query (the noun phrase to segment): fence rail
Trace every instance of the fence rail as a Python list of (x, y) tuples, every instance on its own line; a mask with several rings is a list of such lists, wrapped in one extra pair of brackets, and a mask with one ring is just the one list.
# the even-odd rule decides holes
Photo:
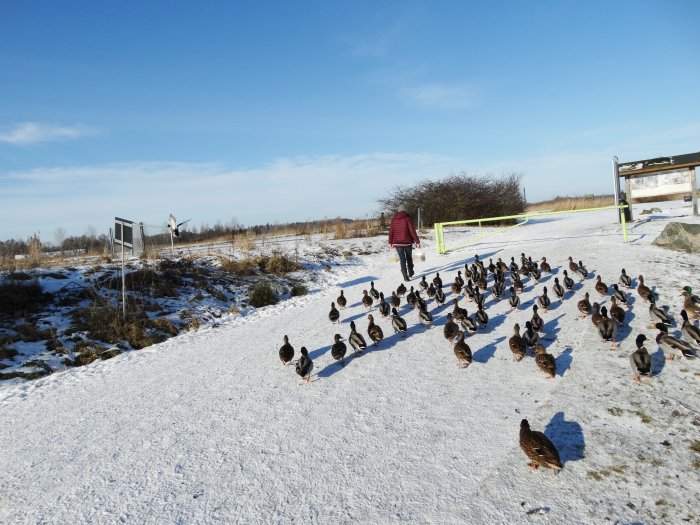
[[(617, 209), (620, 216), (621, 224), (621, 231), (624, 242), (628, 242), (625, 214), (621, 213), (623, 209), (628, 208), (628, 205), (614, 205), (602, 207), (548, 212), (538, 212), (506, 216), (483, 218), (467, 220), (438, 223), (434, 224), (435, 234), (435, 238), (438, 254), (446, 254), (449, 250), (453, 250), (467, 246), (482, 239), (497, 235), (517, 227), (527, 224), (530, 218), (555, 215)], [(510, 220), (518, 220), (523, 218), (523, 221), (483, 234), (464, 243), (455, 246), (447, 247), (445, 243), (445, 237), (444, 226), (450, 226), (473, 224), (478, 224), (481, 229), (482, 223)]]

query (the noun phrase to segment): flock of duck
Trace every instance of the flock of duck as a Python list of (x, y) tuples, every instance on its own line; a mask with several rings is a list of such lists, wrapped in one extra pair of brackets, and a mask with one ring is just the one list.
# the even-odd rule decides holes
[[(485, 264), (477, 254), (471, 264), (466, 263), (449, 284), (444, 284), (438, 271), (429, 283), (424, 274), (415, 289), (413, 285), (408, 290), (403, 281), (387, 298), (371, 281), (369, 290), (363, 290), (361, 302), (367, 310), (375, 310), (382, 318), (391, 320), (391, 329), (403, 336), (408, 335), (408, 323), (398, 314), (402, 299), (417, 311), (419, 322), (430, 328), (435, 321), (427, 303), (432, 299), (439, 308), (446, 304), (445, 287), (451, 291), (452, 310), (447, 315), (443, 330), (444, 339), (452, 345), (458, 368), (467, 368), (472, 362), (472, 350), (464, 339), (467, 335), (488, 327), (489, 316), (485, 308), (487, 293), (491, 295), (495, 303), (506, 297), (512, 311), (520, 308), (520, 296), (525, 288), (523, 278), (531, 278), (537, 284), (545, 274), (554, 273), (545, 256), (537, 263), (523, 253), (518, 264), (512, 256), (509, 265), (500, 259)], [(688, 285), (680, 292), (684, 299), (681, 309), (680, 337), (669, 335), (669, 328), (676, 323), (666, 307), (657, 306), (658, 295), (646, 285), (643, 276), (639, 275), (635, 289), (632, 278), (622, 269), (617, 283), (609, 287), (598, 274), (594, 288), (600, 300), (610, 298), (610, 309), (592, 300), (588, 291), (576, 302), (580, 320), (589, 316), (602, 341), (617, 347), (618, 328), (623, 327), (632, 305), (628, 294), (636, 293), (649, 307), (650, 328), (657, 328), (656, 342), (669, 360), (696, 357), (695, 348), (700, 348), (700, 329), (692, 322), (700, 319), (700, 300)], [(514, 360), (520, 362), (531, 349), (537, 366), (550, 380), (556, 376), (556, 361), (541, 342), (545, 322), (538, 312), (547, 312), (553, 302), (545, 285), (532, 308), (532, 318), (525, 323), (524, 332), (516, 322), (508, 344)], [(530, 466), (534, 469), (541, 465), (558, 470), (562, 468), (556, 448), (543, 433), (531, 430), (528, 421), (523, 419), (520, 430), (520, 446), (531, 461)], [(557, 301), (564, 301), (573, 293), (576, 285), (571, 275), (577, 276), (582, 281), (590, 276), (582, 261), (568, 257), (568, 270), (564, 268), (562, 282), (555, 276), (552, 291)], [(629, 357), (634, 382), (653, 378), (652, 359), (645, 346), (646, 336), (640, 333), (635, 339), (636, 349)], [(305, 381), (310, 383), (314, 364), (305, 347), (300, 347), (301, 356), (296, 362), (296, 373)], [(367, 347), (367, 342), (352, 320), (347, 340), (355, 353), (362, 353)], [(367, 335), (374, 346), (381, 344), (385, 334), (370, 312), (367, 316)], [(347, 308), (347, 300), (342, 289), (327, 314), (330, 322), (336, 324), (340, 322), (340, 309)], [(343, 365), (347, 347), (341, 335), (336, 332), (331, 350), (332, 357)], [(294, 350), (286, 334), (278, 355), (283, 364), (292, 363)], [(476, 311), (472, 317), (458, 302), (462, 299), (475, 303)]]

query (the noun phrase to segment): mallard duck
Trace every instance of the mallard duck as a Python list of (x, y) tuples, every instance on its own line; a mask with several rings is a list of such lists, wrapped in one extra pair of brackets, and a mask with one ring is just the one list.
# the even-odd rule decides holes
[(308, 351), (305, 347), (301, 347), (300, 351), (302, 355), (296, 364), (296, 373), (304, 380), (308, 383), (311, 383), (311, 375), (313, 368), (313, 362), (308, 355)]
[(569, 276), (566, 270), (563, 271), (564, 277), (563, 281), (564, 287), (568, 290), (572, 290), (574, 286), (574, 280), (570, 277)]
[(484, 301), (484, 297), (482, 293), (480, 292), (478, 288), (477, 287), (474, 291), (473, 301), (476, 303), (483, 303)]
[(486, 275), (481, 275), (477, 281), (476, 284), (478, 289), (482, 292), (486, 290), (488, 286), (487, 284), (487, 280), (485, 276)]
[(415, 294), (413, 286), (411, 286), (410, 291), (406, 296), (406, 301), (409, 305), (414, 307), (415, 308), (417, 300)]
[(338, 323), (340, 315), (340, 314), (336, 307), (335, 308), (335, 303), (331, 302), (331, 308), (328, 315), (329, 320), (333, 323)]
[(280, 347), (279, 352), (279, 356), (281, 361), (283, 365), (287, 365), (294, 357), (294, 349), (290, 343), (289, 344), (288, 336), (284, 334), (284, 344)]
[(624, 291), (620, 290), (618, 284), (613, 284), (613, 292), (612, 296), (618, 301), (625, 306), (625, 308), (629, 309), (628, 300), (627, 294)]
[(508, 270), (508, 267), (506, 263), (499, 257), (496, 264), (497, 269), (504, 273)]
[(520, 362), (525, 355), (527, 347), (525, 342), (523, 338), (520, 334), (520, 326), (516, 323), (513, 330), (514, 331), (513, 336), (509, 338), (509, 347), (513, 355), (514, 360)]
[(454, 320), (458, 322), (462, 320), (462, 318), (468, 316), (466, 309), (461, 308), (458, 303), (458, 299), (452, 299), (453, 306), (453, 310), (452, 315)]
[(690, 323), (687, 312), (686, 310), (681, 310), (680, 314), (683, 320), (681, 331), (683, 337), (686, 341), (699, 347), (700, 347), (700, 329), (696, 326)]
[(397, 292), (392, 291), (391, 304), (392, 308), (399, 308), (401, 301), (400, 297), (395, 293)]
[(529, 466), (534, 470), (541, 466), (553, 469), (558, 472), (563, 468), (558, 452), (552, 442), (541, 432), (531, 430), (527, 419), (522, 419), (520, 427), (520, 435), (519, 439), (520, 447), (530, 460)]
[(539, 343), (534, 346), (535, 357), (535, 361), (539, 369), (546, 374), (548, 379), (554, 378), (556, 374), (556, 362), (554, 356), (548, 353), (542, 344)]
[(357, 332), (355, 322), (351, 321), (350, 323), (351, 331), (349, 338), (350, 345), (352, 346), (356, 353), (360, 353), (367, 348), (367, 344), (364, 338), (361, 334)]
[(374, 300), (378, 300), (379, 298), (379, 292), (375, 289), (374, 282), (375, 281), (371, 281), (370, 291), (369, 292), (372, 297)]
[(425, 274), (423, 275), (419, 283), (420, 288), (424, 290), (426, 290), (428, 289), (428, 285)]
[(652, 290), (644, 284), (644, 279), (641, 274), (638, 278), (639, 283), (637, 289), (638, 293), (642, 299), (648, 302), (653, 298), (654, 294)]
[(683, 289), (684, 293), (685, 291), (689, 295), (691, 302), (693, 306), (700, 307), (700, 296), (692, 294), (692, 288), (689, 286), (685, 286)]
[(477, 290), (474, 289), (471, 279), (470, 278), (462, 289), (462, 292), (464, 295), (469, 301), (473, 301)]
[(467, 280), (472, 279), (473, 277), (473, 271), (472, 271), (467, 263), (465, 263), (464, 270), (464, 279)]
[(540, 308), (541, 308), (546, 312), (550, 305), (551, 305), (551, 301), (548, 296), (547, 293), (547, 288), (546, 285), (543, 289), (543, 291), (542, 295), (537, 298), (537, 302)]
[(547, 261), (546, 262), (546, 257), (542, 257), (541, 259), (540, 266), (539, 266), (541, 271), (545, 273), (550, 273), (551, 271), (551, 267)]
[(381, 328), (374, 323), (374, 319), (371, 313), (368, 317), (368, 326), (367, 330), (370, 338), (373, 342), (375, 347), (383, 338), (383, 332)]
[(407, 333), (407, 324), (405, 320), (399, 315), (397, 309), (393, 307), (392, 312), (392, 326), (395, 333), (398, 332), (404, 335)]
[(591, 309), (591, 304), (589, 300), (589, 294), (587, 291), (585, 294), (585, 298), (577, 302), (577, 306), (580, 313), (579, 318), (585, 317), (590, 313)]
[(611, 317), (617, 321), (620, 326), (624, 325), (626, 315), (625, 310), (618, 305), (616, 297), (612, 295), (611, 302), (610, 313)]
[(414, 306), (419, 310), (428, 308), (427, 307), (427, 305), (425, 301), (421, 296), (419, 291), (417, 290), (416, 289), (415, 294), (416, 302)]
[(630, 277), (627, 274), (624, 268), (621, 270), (621, 274), (619, 278), (619, 283), (628, 288), (632, 288), (632, 281)]
[(535, 331), (539, 332), (543, 330), (544, 323), (543, 319), (539, 316), (538, 311), (538, 305), (533, 305), (532, 309), (533, 313), (530, 323), (531, 322), (532, 326)]
[(518, 308), (520, 304), (520, 298), (517, 294), (514, 286), (511, 286), (509, 290), (510, 292), (509, 302), (510, 306), (514, 309)]
[(595, 302), (592, 304), (591, 311), (591, 320), (593, 324), (593, 325), (597, 327), (599, 322), (601, 321), (603, 317), (600, 311), (600, 307), (599, 303)]
[(687, 313), (688, 316), (695, 319), (700, 318), (700, 306), (696, 305), (693, 300), (693, 296), (691, 292), (684, 290), (681, 294), (684, 298), (683, 310)]
[(489, 258), (488, 271), (489, 273), (494, 274), (496, 270), (496, 265), (493, 263), (492, 258)]
[(434, 298), (436, 294), (436, 289), (435, 287), (431, 282), (427, 290), (427, 294), (429, 298)]
[(396, 294), (400, 297), (403, 297), (406, 293), (407, 289), (405, 285), (402, 283), (400, 283), (396, 290)]
[(452, 284), (451, 286), (451, 290), (454, 295), (460, 295), (462, 291), (462, 286), (457, 279), (456, 277), (455, 280)]
[(630, 362), (633, 373), (633, 380), (636, 382), (641, 383), (641, 377), (648, 377), (650, 380), (653, 379), (652, 374), (652, 360), (650, 355), (644, 346), (644, 341), (648, 338), (643, 334), (637, 335), (636, 342), (637, 350), (630, 355)]
[(447, 321), (443, 329), (444, 336), (446, 340), (451, 341), (454, 339), (459, 331), (459, 326), (453, 321), (453, 317), (451, 313), (447, 313)]
[(651, 322), (650, 328), (654, 327), (658, 323), (662, 323), (668, 326), (672, 325), (674, 321), (672, 317), (667, 314), (661, 309), (657, 307), (655, 302), (652, 297), (650, 301), (649, 311), (649, 315)]
[(560, 283), (558, 277), (555, 277), (554, 282), (555, 280), (555, 283), (553, 287), (553, 290), (558, 299), (562, 300), (565, 294), (565, 291), (563, 287)]
[(436, 272), (436, 276), (434, 277), (432, 281), (435, 287), (438, 288), (442, 288), (442, 280), (440, 277), (440, 276), (439, 272)]
[(522, 337), (526, 345), (531, 348), (535, 346), (539, 341), (539, 335), (535, 329), (530, 321), (526, 321), (526, 329)]
[(345, 296), (344, 295), (344, 291), (340, 289), (340, 294), (336, 300), (337, 305), (342, 308), (345, 308), (347, 305), (347, 300)]
[(539, 282), (541, 278), (541, 271), (536, 267), (531, 270), (531, 275), (533, 279), (537, 282)]
[(441, 287), (437, 287), (436, 290), (435, 295), (435, 299), (436, 303), (440, 306), (444, 305), (446, 298), (444, 293)]
[(458, 368), (467, 368), (472, 362), (472, 353), (470, 348), (464, 340), (464, 332), (458, 330), (457, 339), (453, 349), (458, 361)]
[(568, 257), (569, 265), (569, 269), (570, 271), (575, 273), (578, 272), (578, 264), (574, 261), (572, 256), (570, 256)]
[(588, 277), (588, 273), (587, 269), (583, 266), (582, 261), (578, 261), (578, 268), (576, 272), (580, 275), (582, 279), (584, 279)]
[(524, 289), (524, 283), (520, 279), (519, 277), (517, 278), (513, 278), (512, 281), (512, 286), (519, 292), (517, 293), (522, 293)]
[(423, 307), (419, 307), (419, 320), (421, 323), (429, 328), (431, 327), (433, 322), (433, 318), (432, 314), (428, 311), (427, 307), (424, 303)]
[(463, 286), (465, 282), (461, 274), (461, 270), (458, 270), (457, 275), (455, 278), (455, 282), (459, 283), (461, 287), (462, 286)]
[(346, 347), (345, 343), (341, 341), (341, 337), (340, 334), (335, 334), (334, 339), (335, 341), (331, 348), (331, 355), (337, 362), (339, 359), (344, 366), (344, 357), (346, 353)]
[(616, 341), (617, 329), (617, 324), (614, 320), (609, 318), (607, 314), (607, 309), (604, 305), (601, 309), (602, 320), (596, 326), (603, 342), (611, 342), (611, 347), (615, 348), (619, 345)]
[(380, 292), (379, 303), (378, 307), (381, 315), (386, 318), (390, 315), (391, 308), (390, 306), (385, 300), (384, 296), (382, 292)]
[(476, 321), (472, 317), (465, 315), (460, 321), (460, 325), (465, 333), (472, 332), (476, 332), (478, 328)]
[(602, 278), (599, 274), (596, 278), (595, 289), (598, 293), (604, 296), (608, 296), (608, 285), (602, 282)]
[(677, 356), (679, 360), (683, 356), (689, 359), (695, 358), (695, 354), (689, 343), (668, 335), (668, 327), (662, 323), (657, 323), (656, 327), (659, 332), (656, 337), (656, 341), (662, 349), (668, 360), (674, 360)]
[(367, 290), (363, 290), (363, 295), (362, 302), (364, 306), (368, 309), (372, 307), (373, 302), (373, 298), (369, 295)]
[(519, 267), (517, 263), (515, 262), (514, 257), (511, 257), (511, 262), (509, 268), (511, 273), (516, 273), (519, 271)]
[(479, 324), (485, 327), (487, 326), (489, 319), (487, 314), (484, 309), (483, 302), (479, 302), (477, 305), (476, 319)]
[(503, 294), (505, 290), (505, 283), (502, 279), (497, 277), (491, 289), (493, 295), (495, 300), (499, 300)]

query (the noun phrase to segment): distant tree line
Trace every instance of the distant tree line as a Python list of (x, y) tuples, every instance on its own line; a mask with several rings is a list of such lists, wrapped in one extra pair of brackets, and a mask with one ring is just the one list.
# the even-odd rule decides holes
[(379, 199), (380, 207), (391, 215), (403, 204), (415, 220), (418, 208), (423, 208), (423, 223), (430, 226), (434, 223), (490, 217), (514, 215), (524, 213), (526, 205), (520, 186), (521, 174), (509, 173), (499, 176), (490, 175), (476, 176), (461, 172), (440, 180), (424, 180), (412, 186), (397, 186), (384, 198)]

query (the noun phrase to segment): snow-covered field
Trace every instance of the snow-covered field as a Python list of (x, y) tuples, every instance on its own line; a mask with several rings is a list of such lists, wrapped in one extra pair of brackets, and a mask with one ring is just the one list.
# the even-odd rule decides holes
[[(317, 292), (239, 316), (222, 316), (217, 326), (182, 335), (150, 348), (0, 389), (0, 518), (2, 523), (524, 523), (697, 523), (700, 458), (699, 360), (665, 361), (654, 340), (645, 303), (633, 291), (628, 326), (621, 330), (619, 350), (602, 343), (589, 318), (577, 320), (576, 302), (585, 294), (609, 306), (593, 289), (596, 275), (612, 286), (624, 267), (636, 282), (640, 273), (678, 320), (684, 285), (700, 290), (698, 255), (666, 251), (650, 243), (671, 219), (699, 223), (681, 203), (661, 203), (664, 212), (631, 227), (630, 244), (623, 244), (615, 218), (609, 211), (543, 218), (446, 256), (436, 255), (429, 240), (426, 261), (417, 264), (417, 275), (443, 275), (448, 302), (443, 308), (428, 302), (436, 322), (431, 330), (418, 324), (417, 313), (402, 302), (401, 313), (410, 324), (407, 338), (394, 335), (389, 321), (373, 311), (386, 339), (340, 366), (329, 353), (335, 332), (347, 337), (352, 319), (366, 335), (367, 312), (359, 300), (371, 280), (389, 296), (401, 277), (388, 251), (332, 273)], [(511, 312), (506, 299), (496, 303), (487, 291), (488, 328), (466, 338), (475, 356), (472, 366), (461, 370), (442, 332), (452, 297), (448, 287), (459, 269), (479, 254), (482, 259), (519, 257), (522, 251), (537, 261), (545, 255), (555, 271), (537, 283), (526, 278), (521, 309)], [(550, 381), (538, 370), (531, 355), (515, 363), (507, 344), (514, 325), (530, 319), (535, 298), (561, 274), (570, 255), (583, 262), (592, 274), (544, 314), (548, 351), (556, 356), (557, 376)], [(548, 470), (531, 471), (517, 441), (522, 417), (549, 436), (560, 452), (565, 468), (557, 475)], [(312, 384), (301, 382), (291, 366), (281, 366), (277, 352), (286, 333), (297, 352), (306, 345), (315, 364)], [(641, 385), (632, 382), (628, 357), (638, 333), (646, 333), (656, 379)], [(330, 323), (327, 314), (341, 288), (350, 301), (337, 326)], [(474, 233), (448, 231), (448, 245)], [(474, 305), (462, 298), (460, 304), (474, 314)]]

